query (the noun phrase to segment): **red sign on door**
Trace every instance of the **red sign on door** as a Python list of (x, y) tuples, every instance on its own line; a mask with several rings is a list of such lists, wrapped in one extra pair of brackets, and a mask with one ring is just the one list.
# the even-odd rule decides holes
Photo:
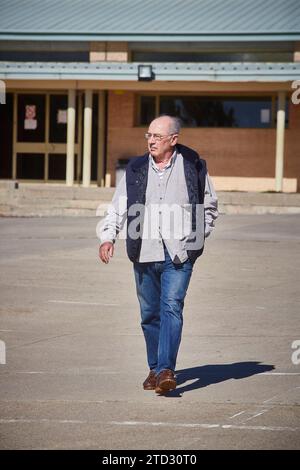
[(25, 112), (24, 129), (30, 130), (34, 130), (37, 128), (36, 111), (36, 105), (26, 105), (25, 108)]

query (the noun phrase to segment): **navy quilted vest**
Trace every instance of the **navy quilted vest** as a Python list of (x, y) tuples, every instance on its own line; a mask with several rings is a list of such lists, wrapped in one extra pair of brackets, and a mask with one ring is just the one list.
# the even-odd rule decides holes
[[(126, 169), (127, 201), (127, 207), (128, 211), (127, 220), (127, 231), (126, 246), (129, 259), (133, 262), (138, 261), (141, 247), (141, 237), (134, 239), (129, 237), (128, 232), (128, 227), (136, 218), (137, 214), (130, 215), (130, 207), (137, 203), (143, 205), (145, 204), (149, 162), (148, 152), (144, 155), (130, 159)], [(205, 160), (201, 159), (195, 151), (181, 144), (177, 144), (176, 147), (183, 157), (185, 177), (188, 191), (189, 201), (192, 207), (192, 230), (195, 231), (196, 227), (196, 204), (204, 204), (204, 196), (206, 173), (206, 164)], [(202, 254), (204, 247), (198, 250), (187, 250), (188, 258), (193, 262)], [(142, 229), (143, 213), (138, 214), (140, 223), (137, 223), (136, 230), (142, 234)]]

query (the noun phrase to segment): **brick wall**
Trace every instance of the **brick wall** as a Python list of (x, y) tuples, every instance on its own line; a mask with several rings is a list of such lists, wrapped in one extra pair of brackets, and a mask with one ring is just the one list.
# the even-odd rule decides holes
[[(274, 177), (275, 163), (276, 129), (215, 129), (211, 128), (199, 129), (181, 129), (180, 142), (197, 150), (201, 156), (207, 160), (210, 175), (220, 176)], [(118, 158), (127, 158), (145, 153), (147, 149), (147, 144), (143, 136), (147, 128), (134, 127), (135, 111), (135, 97), (134, 92), (110, 92), (108, 110), (108, 147), (107, 170), (112, 176), (112, 185), (115, 185), (115, 168)], [(300, 105), (294, 105), (290, 102), (290, 124), (285, 135), (285, 164), (284, 177), (298, 178), (298, 191), (300, 191)]]

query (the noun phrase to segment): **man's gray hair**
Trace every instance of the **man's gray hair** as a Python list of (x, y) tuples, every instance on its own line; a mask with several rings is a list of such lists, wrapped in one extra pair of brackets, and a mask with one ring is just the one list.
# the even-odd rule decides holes
[(165, 114), (163, 114), (158, 117), (167, 117), (171, 120), (169, 132), (172, 134), (179, 134), (182, 124), (180, 118), (172, 116)]

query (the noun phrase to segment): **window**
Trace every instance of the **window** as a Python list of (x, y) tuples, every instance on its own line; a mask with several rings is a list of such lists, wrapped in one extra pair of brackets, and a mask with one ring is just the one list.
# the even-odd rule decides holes
[(271, 98), (256, 98), (206, 97), (179, 96), (177, 97), (162, 96), (160, 100), (160, 114), (167, 114), (179, 116), (185, 127), (239, 127), (243, 128), (250, 127), (256, 128), (263, 127), (270, 127), (271, 121), (271, 107), (272, 103)]
[(132, 62), (139, 62), (197, 62), (245, 62), (293, 62), (293, 52), (252, 52), (221, 52), (178, 52), (168, 51), (170, 52), (134, 51), (132, 54)]
[[(151, 120), (155, 118), (156, 100), (158, 100), (158, 109), (160, 115), (166, 114), (178, 117), (181, 119), (183, 127), (212, 127), (235, 128), (269, 128), (274, 127), (275, 121), (277, 101), (270, 96), (264, 96), (254, 97), (246, 96), (242, 97), (230, 96), (219, 96), (161, 95), (159, 96), (142, 96), (140, 100), (140, 125), (147, 125)], [(286, 124), (288, 121), (288, 116), (286, 113)], [(288, 99), (287, 101), (287, 112), (288, 110)]]
[(141, 125), (145, 125), (147, 126), (150, 121), (155, 118), (155, 104), (156, 104), (154, 96), (141, 96), (140, 103), (140, 123)]
[[(178, 62), (183, 63), (191, 62), (195, 63), (216, 62), (238, 63), (253, 62), (273, 63), (284, 62), (293, 62), (294, 46), (293, 42), (285, 41), (278, 41), (275, 43), (271, 41), (208, 41), (203, 42), (191, 41), (177, 41), (168, 42), (164, 41), (154, 42), (130, 42), (131, 62), (151, 63), (155, 62), (162, 63)], [(24, 50), (24, 46), (20, 45), (20, 50)], [(79, 43), (76, 46), (79, 51)]]
[(50, 118), (49, 141), (52, 142), (56, 142), (65, 143), (67, 140), (67, 117), (68, 99), (67, 95), (50, 95)]
[(13, 51), (10, 50), (6, 51), (0, 51), (0, 61), (23, 62), (85, 62), (89, 62), (89, 52), (79, 51), (25, 51), (27, 50), (19, 51)]

